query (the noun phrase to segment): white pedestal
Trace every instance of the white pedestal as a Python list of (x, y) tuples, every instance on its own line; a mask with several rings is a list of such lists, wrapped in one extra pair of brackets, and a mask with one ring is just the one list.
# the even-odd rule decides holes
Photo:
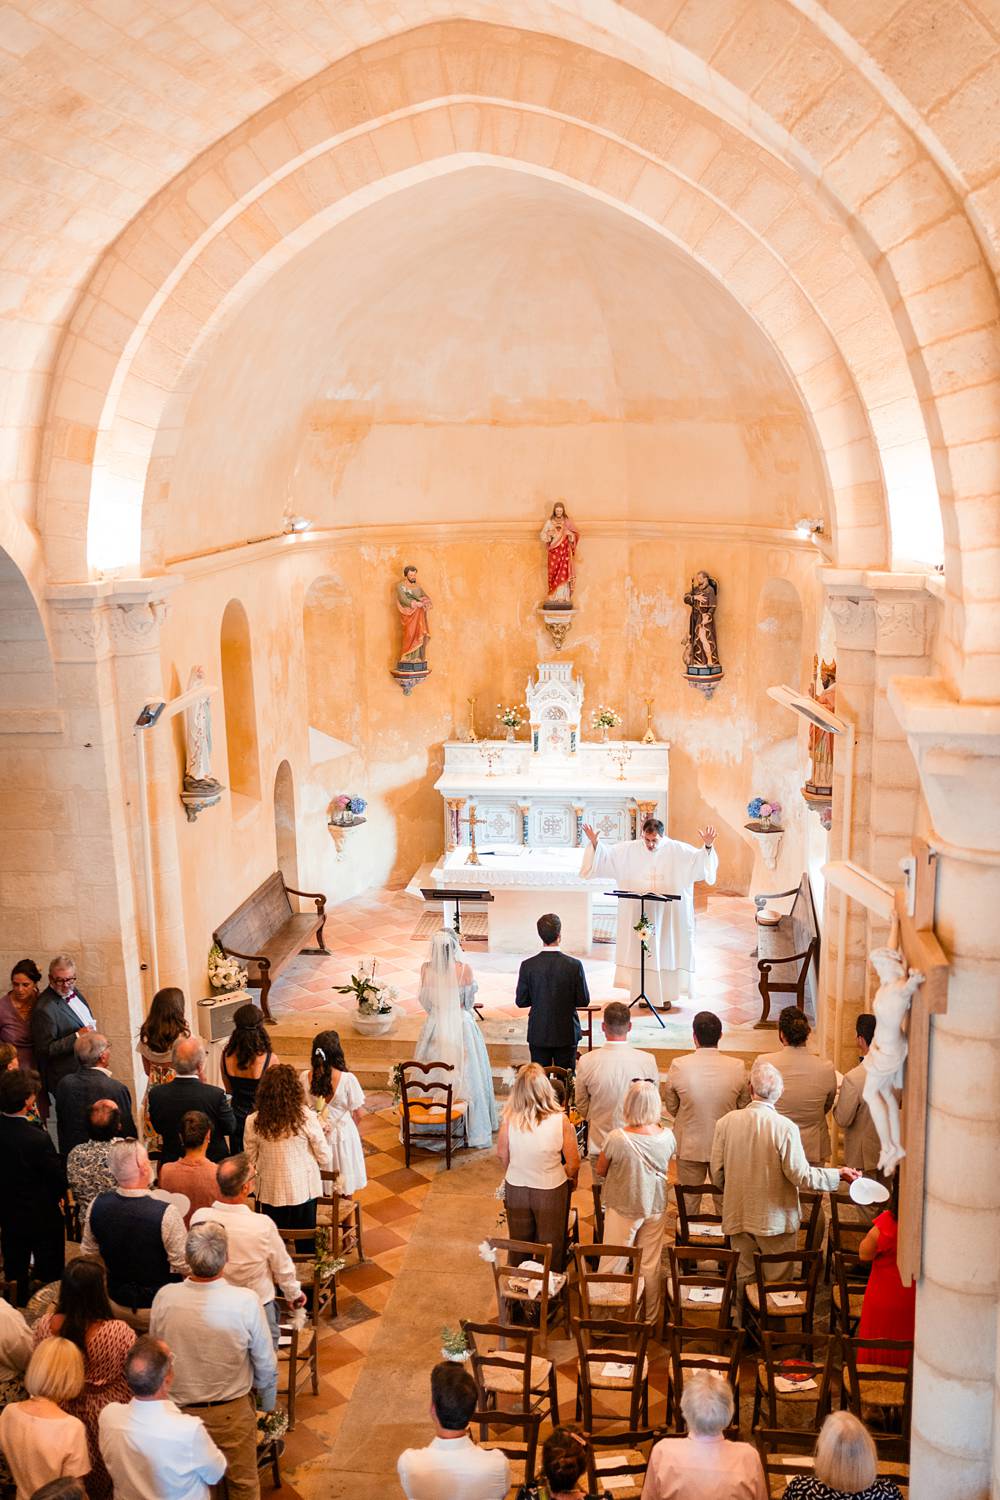
[(589, 889), (564, 887), (560, 888), (493, 886), (494, 902), (488, 906), (489, 946), (490, 952), (503, 952), (527, 955), (538, 950), (541, 945), (536, 926), (538, 918), (546, 912), (553, 912), (560, 917), (562, 924), (562, 950), (580, 956), (590, 952), (592, 924), (592, 895)]

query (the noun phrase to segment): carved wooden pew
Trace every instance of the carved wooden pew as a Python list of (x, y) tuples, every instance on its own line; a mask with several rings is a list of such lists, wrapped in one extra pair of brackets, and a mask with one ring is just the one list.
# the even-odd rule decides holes
[[(239, 959), (248, 966), (248, 985), (261, 988), (261, 1007), (265, 1021), (273, 1022), (268, 1003), (268, 994), (273, 981), (299, 953), (324, 954), (328, 952), (323, 939), (326, 894), (297, 891), (287, 886), (280, 872), (274, 872), (213, 932), (213, 940), (228, 955)], [(312, 900), (316, 908), (315, 914), (293, 912), (290, 898), (291, 894)], [(315, 936), (317, 947), (305, 946)]]
[[(774, 1027), (777, 1023), (769, 1018), (772, 995), (794, 995), (798, 1008), (805, 1012), (807, 994), (815, 1017), (819, 967), (820, 933), (808, 875), (804, 873), (797, 888), (780, 893), (756, 895), (753, 899), (758, 913), (758, 986), (762, 999), (762, 1011), (756, 1027)], [(765, 925), (759, 921), (759, 914), (771, 903), (794, 895), (791, 910), (782, 916), (776, 925)], [(772, 977), (775, 968), (779, 973)]]

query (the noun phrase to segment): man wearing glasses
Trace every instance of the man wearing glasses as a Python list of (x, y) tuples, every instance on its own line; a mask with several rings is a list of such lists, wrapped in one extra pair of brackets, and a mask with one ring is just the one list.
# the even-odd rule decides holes
[(78, 1067), (74, 1051), (75, 1037), (80, 1030), (96, 1031), (96, 1021), (85, 998), (77, 989), (76, 964), (70, 955), (62, 954), (54, 958), (49, 965), (49, 985), (40, 995), (32, 1011), (31, 1024), (33, 1047), (43, 1083), (50, 1095), (54, 1095), (59, 1082)]

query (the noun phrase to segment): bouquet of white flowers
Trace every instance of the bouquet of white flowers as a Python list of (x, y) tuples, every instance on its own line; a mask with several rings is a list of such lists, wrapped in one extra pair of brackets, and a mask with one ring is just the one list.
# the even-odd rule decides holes
[(357, 973), (351, 975), (350, 982), (345, 985), (332, 987), (337, 993), (353, 994), (357, 997), (359, 1014), (367, 1016), (382, 1015), (391, 1012), (398, 995), (396, 988), (376, 981), (375, 976), (377, 960), (373, 959), (358, 962)]
[(213, 944), (208, 954), (208, 977), (213, 990), (224, 992), (232, 992), (243, 988), (247, 984), (248, 972), (237, 959), (226, 955), (218, 944)]

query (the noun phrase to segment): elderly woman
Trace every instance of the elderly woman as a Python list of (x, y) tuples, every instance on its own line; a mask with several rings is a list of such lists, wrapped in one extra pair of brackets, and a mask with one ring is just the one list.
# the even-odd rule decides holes
[(519, 1070), (506, 1105), (497, 1140), (497, 1154), (505, 1168), (505, 1203), (511, 1239), (551, 1245), (551, 1271), (562, 1272), (565, 1263), (567, 1226), (571, 1194), (580, 1170), (580, 1158), (575, 1132), (560, 1105), (541, 1065), (531, 1062)]
[(84, 1384), (84, 1359), (79, 1349), (67, 1339), (54, 1338), (44, 1341), (33, 1353), (24, 1378), (29, 1399), (6, 1406), (0, 1413), (0, 1441), (16, 1485), (16, 1500), (30, 1500), (37, 1490), (53, 1479), (66, 1476), (84, 1477), (91, 1471), (84, 1424), (62, 1408), (80, 1394)]
[(752, 1444), (725, 1440), (724, 1433), (734, 1418), (734, 1393), (725, 1377), (705, 1371), (695, 1371), (684, 1378), (680, 1408), (687, 1428), (687, 1437), (664, 1439), (652, 1448), (641, 1500), (673, 1500), (681, 1495), (686, 1500), (769, 1500), (761, 1460)]
[(826, 1418), (816, 1444), (814, 1473), (808, 1476), (795, 1476), (785, 1490), (783, 1500), (902, 1500), (900, 1489), (890, 1480), (878, 1477), (875, 1445), (866, 1428), (854, 1415), (846, 1411), (837, 1411)]
[(605, 1218), (604, 1237), (607, 1244), (636, 1246), (642, 1251), (641, 1270), (645, 1284), (647, 1316), (655, 1320), (660, 1308), (662, 1281), (662, 1251), (666, 1216), (668, 1163), (677, 1150), (673, 1131), (661, 1125), (661, 1104), (658, 1086), (647, 1079), (631, 1082), (623, 1104), (624, 1128), (610, 1131), (596, 1162), (595, 1175), (604, 1179), (603, 1205)]
[(244, 1135), (245, 1152), (256, 1170), (258, 1206), (282, 1229), (310, 1229), (316, 1226), (317, 1199), (323, 1190), (320, 1172), (329, 1162), (329, 1147), (318, 1117), (307, 1108), (304, 1089), (292, 1066), (276, 1063), (264, 1073), (257, 1092), (256, 1109), (246, 1120)]

